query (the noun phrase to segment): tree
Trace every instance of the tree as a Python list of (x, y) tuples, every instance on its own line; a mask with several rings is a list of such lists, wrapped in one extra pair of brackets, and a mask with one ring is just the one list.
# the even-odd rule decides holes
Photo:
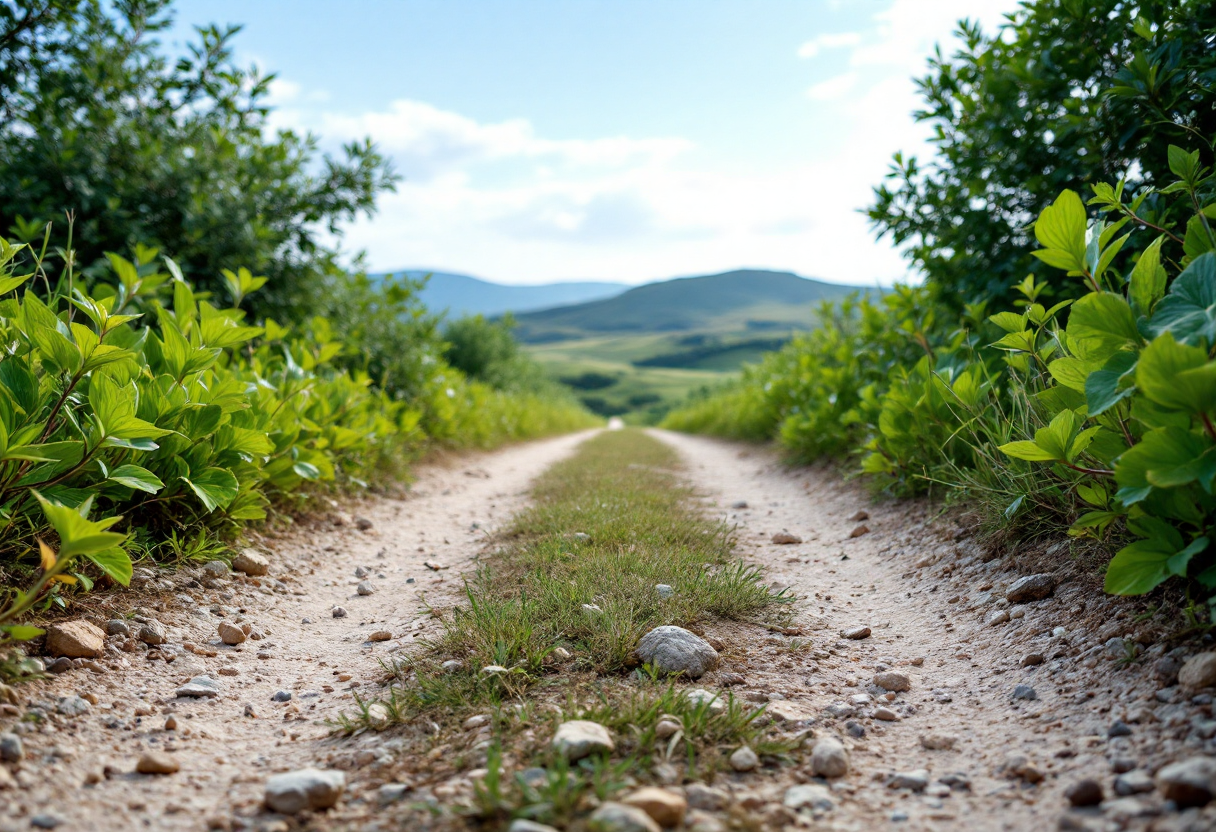
[[(1039, 0), (1025, 3), (996, 34), (986, 37), (975, 23), (961, 22), (962, 50), (947, 60), (939, 49), (918, 85), (926, 105), (914, 117), (933, 126), (936, 154), (927, 164), (897, 155), (887, 181), (875, 189), (875, 202), (867, 212), (880, 236), (890, 235), (944, 301), (956, 305), (969, 301), (1007, 299), (1012, 286), (1041, 265), (1029, 253), (1036, 247), (1029, 227), (1042, 209), (1066, 188), (1087, 194), (1092, 184), (1127, 177), (1127, 192), (1171, 179), (1165, 150), (1171, 144), (1202, 151), (1204, 164), (1211, 164), (1216, 122), (1216, 4), (1208, 0)], [(1148, 202), (1145, 211), (1157, 224), (1173, 227), (1179, 220), (1164, 203)], [(1153, 237), (1137, 234), (1128, 247), (1146, 246)]]
[(319, 154), (317, 137), (290, 131), (268, 132), (266, 96), (273, 76), (234, 66), (230, 44), (240, 27), (202, 27), (187, 54), (174, 62), (163, 53), (155, 36), (170, 24), (170, 0), (0, 0), (0, 233), (41, 242), (43, 225), (52, 221), (51, 246), (67, 247), (65, 211), (74, 213), (76, 259), (88, 275), (105, 268), (104, 251), (129, 252), (136, 243), (158, 247), (179, 262), (187, 278), (202, 289), (222, 292), (221, 269), (243, 267), (269, 278), (258, 311), (299, 320), (318, 307), (333, 283), (344, 279), (337, 250), (322, 234), (340, 235), (342, 221), (374, 212), (376, 194), (393, 188), (398, 177), (369, 140), (346, 145), (341, 158)]

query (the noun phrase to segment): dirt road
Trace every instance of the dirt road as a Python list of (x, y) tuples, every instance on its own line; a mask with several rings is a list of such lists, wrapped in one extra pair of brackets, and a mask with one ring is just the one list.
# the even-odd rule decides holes
[[(810, 780), (806, 759), (718, 779), (742, 813), (771, 828), (1022, 830), (1047, 827), (1209, 829), (1216, 825), (1216, 805), (1180, 814), (1155, 791), (1138, 791), (1164, 763), (1216, 750), (1210, 698), (1174, 686), (1177, 666), (1148, 626), (1132, 620), (1132, 607), (1104, 598), (1070, 566), (1066, 547), (989, 561), (969, 530), (922, 502), (873, 503), (864, 490), (827, 469), (786, 469), (769, 450), (655, 431), (679, 451), (708, 511), (737, 525), (738, 553), (797, 594), (799, 633), (777, 634), (757, 625), (712, 625), (725, 647), (720, 668), (699, 682), (767, 706), (775, 720), (841, 738), (851, 758), (850, 773), (830, 783), (835, 807), (815, 820), (783, 806), (789, 787)], [(408, 500), (375, 499), (347, 510), (371, 521), (367, 531), (340, 513), (266, 542), (274, 560), (269, 578), (208, 580), (195, 569), (167, 577), (174, 587), (111, 597), (116, 613), (144, 604), (140, 614), (169, 626), (167, 646), (107, 654), (99, 672), (79, 669), (21, 692), (46, 719), (23, 734), (25, 760), (14, 767), (19, 788), (0, 791), (0, 829), (28, 829), (35, 818), (70, 829), (254, 828), (267, 820), (257, 809), (268, 774), (309, 765), (346, 769), (349, 788), (334, 823), (368, 829), (378, 815), (375, 794), (395, 750), (391, 731), (334, 738), (324, 722), (353, 707), (355, 693), (375, 695), (381, 662), (432, 630), (424, 605), (453, 598), (488, 532), (523, 504), (528, 480), (578, 445), (580, 434), (422, 468)], [(149, 749), (172, 751), (182, 770), (170, 776), (132, 774), (137, 759)], [(1039, 600), (1009, 601), (1005, 592), (1030, 571), (1051, 573), (1052, 585)], [(266, 638), (233, 647), (216, 644), (216, 624), (224, 619), (261, 629)], [(215, 698), (194, 700), (173, 695), (180, 683), (204, 672), (217, 675), (223, 689)], [(1068, 811), (1065, 790), (1091, 778), (1108, 802), (1084, 812)], [(85, 712), (73, 716), (74, 695), (96, 697)], [(780, 531), (801, 539), (800, 543), (772, 543)], [(360, 580), (371, 581), (372, 595), (357, 595)], [(0, 731), (12, 731), (12, 713), (0, 719)], [(842, 635), (865, 627), (865, 638)]]

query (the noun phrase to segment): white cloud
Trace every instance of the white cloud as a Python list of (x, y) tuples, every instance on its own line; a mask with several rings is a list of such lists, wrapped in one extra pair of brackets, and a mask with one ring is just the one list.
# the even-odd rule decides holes
[(822, 50), (856, 46), (861, 42), (861, 34), (854, 32), (823, 34), (802, 44), (799, 48), (797, 53), (800, 58), (809, 59), (818, 55)]
[(858, 79), (857, 72), (848, 72), (815, 84), (807, 90), (806, 97), (816, 101), (829, 101), (841, 98), (856, 86)]

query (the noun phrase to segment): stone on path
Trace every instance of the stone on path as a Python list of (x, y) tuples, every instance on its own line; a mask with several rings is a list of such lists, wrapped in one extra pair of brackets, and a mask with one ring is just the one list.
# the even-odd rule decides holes
[(143, 774), (166, 775), (180, 771), (180, 763), (172, 756), (164, 752), (150, 751), (143, 754), (139, 759), (136, 765), (136, 772)]
[(514, 819), (507, 828), (507, 832), (559, 832), (554, 827), (525, 819)]
[(1085, 807), (1099, 805), (1104, 798), (1102, 785), (1093, 779), (1086, 778), (1071, 784), (1065, 791), (1065, 797), (1073, 807)]
[(1156, 775), (1156, 781), (1164, 797), (1175, 802), (1181, 807), (1204, 806), (1216, 796), (1216, 757), (1196, 756), (1164, 766)]
[(847, 752), (842, 743), (831, 737), (824, 737), (816, 742), (812, 752), (811, 761), (812, 774), (828, 778), (842, 777), (848, 773), (849, 767), (849, 760)]
[(0, 733), (0, 761), (7, 762), (20, 762), (24, 757), (24, 750), (22, 741), (19, 735), (12, 733)]
[(1016, 686), (1012, 694), (1012, 699), (1017, 700), (1032, 701), (1038, 699), (1037, 693), (1033, 687), (1021, 684)]
[(670, 828), (679, 826), (683, 821), (688, 807), (686, 800), (683, 796), (660, 788), (644, 787), (625, 797), (621, 803), (641, 809), (660, 826)]
[(1020, 578), (1013, 583), (1005, 593), (1005, 598), (1012, 603), (1021, 603), (1044, 599), (1053, 592), (1057, 582), (1053, 575), (1046, 573), (1041, 573)]
[(803, 543), (802, 538), (784, 531), (773, 535), (771, 539), (771, 543), (778, 545), (792, 545)]
[(75, 620), (52, 625), (47, 628), (46, 641), (46, 649), (52, 656), (74, 658), (95, 658), (101, 656), (104, 650), (105, 633), (99, 628), (89, 622), (82, 620)]
[(325, 809), (334, 806), (341, 796), (345, 787), (345, 776), (342, 771), (307, 768), (272, 776), (267, 780), (265, 788), (265, 803), (268, 808), (281, 814), (292, 815), (305, 810)]
[(745, 746), (738, 749), (730, 755), (729, 762), (733, 770), (740, 772), (746, 772), (754, 770), (759, 764), (759, 759), (757, 755), (751, 748)]
[(607, 728), (595, 722), (587, 720), (572, 720), (563, 723), (559, 726), (551, 742), (552, 749), (571, 761), (579, 760), (592, 754), (615, 751), (615, 745)]
[(871, 635), (871, 629), (866, 626), (858, 626), (844, 630), (841, 634), (843, 638), (854, 640), (859, 640), (867, 638)]
[(1206, 652), (1190, 657), (1182, 666), (1178, 673), (1178, 683), (1185, 688), (1194, 689), (1209, 687), (1216, 687), (1216, 652)]
[(256, 577), (268, 574), (269, 570), (269, 560), (262, 554), (253, 548), (245, 548), (233, 559), (232, 568), (247, 575)]
[(594, 832), (660, 832), (661, 828), (645, 811), (634, 806), (616, 802), (605, 802), (591, 814), (587, 827)]
[(372, 594), (376, 591), (375, 587), (371, 581), (365, 580), (358, 583), (356, 590), (357, 594), (361, 596), (368, 596)]
[(89, 704), (86, 700), (79, 696), (68, 696), (60, 699), (56, 707), (56, 712), (60, 715), (72, 717), (81, 715), (85, 713), (89, 710)]
[(833, 809), (834, 805), (831, 792), (827, 787), (818, 784), (795, 785), (787, 789), (783, 798), (783, 805), (787, 808), (796, 811), (803, 808), (810, 808), (814, 810), (829, 811)]
[(717, 668), (719, 661), (718, 653), (706, 640), (683, 628), (668, 625), (655, 628), (643, 636), (633, 654), (642, 662), (654, 665), (664, 673), (681, 673), (690, 678), (698, 678), (708, 671)]
[(154, 619), (150, 619), (141, 626), (137, 634), (137, 638), (144, 643), (154, 646), (165, 644), (168, 640), (165, 626), (160, 622)]
[(893, 671), (885, 671), (874, 674), (873, 683), (879, 687), (892, 692), (901, 692), (910, 690), (911, 686), (911, 680), (909, 676), (905, 674)]
[(920, 743), (922, 747), (927, 750), (953, 750), (958, 740), (957, 736), (948, 734), (929, 734), (920, 736)]
[(228, 621), (223, 621), (218, 626), (218, 633), (223, 643), (227, 645), (235, 645), (243, 643), (247, 637), (242, 628)]
[(179, 697), (191, 697), (195, 698), (208, 697), (217, 697), (222, 691), (222, 687), (218, 681), (208, 676), (200, 675), (192, 678), (184, 685), (176, 689), (175, 695)]
[(923, 769), (894, 773), (887, 781), (888, 788), (897, 789), (908, 789), (915, 792), (923, 791), (929, 785), (929, 772)]

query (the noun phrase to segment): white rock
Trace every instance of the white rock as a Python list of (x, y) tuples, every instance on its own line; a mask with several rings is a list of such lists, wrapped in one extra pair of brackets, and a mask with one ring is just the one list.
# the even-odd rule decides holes
[(341, 771), (306, 768), (300, 770), (272, 776), (267, 780), (265, 790), (265, 802), (267, 807), (282, 814), (293, 815), (308, 808), (312, 810), (330, 808), (337, 803), (345, 787), (345, 775)]
[(680, 673), (690, 678), (698, 678), (708, 671), (717, 668), (719, 661), (718, 654), (707, 641), (685, 629), (669, 625), (655, 628), (643, 636), (633, 654), (642, 662), (656, 666), (661, 671), (667, 673)]
[(594, 811), (588, 821), (588, 828), (594, 832), (661, 832), (661, 828), (643, 809), (616, 802), (606, 802)]
[(708, 705), (709, 712), (713, 714), (723, 713), (726, 709), (726, 704), (719, 695), (708, 690), (700, 688), (686, 690), (683, 697), (692, 705), (698, 707)]
[(246, 548), (233, 559), (232, 566), (234, 570), (252, 576), (263, 576), (269, 573), (269, 561), (264, 555), (252, 548)]
[(200, 675), (190, 679), (190, 681), (176, 690), (175, 695), (179, 697), (191, 697), (195, 698), (208, 697), (217, 697), (222, 691), (222, 687), (218, 681), (208, 676)]
[(823, 737), (816, 742), (812, 752), (811, 762), (812, 774), (828, 778), (842, 777), (847, 774), (849, 769), (849, 758), (846, 750), (840, 741), (831, 737)]
[(748, 747), (745, 746), (738, 749), (730, 755), (729, 762), (734, 771), (743, 772), (753, 771), (759, 764), (759, 759), (756, 753)]
[(560, 724), (551, 742), (552, 749), (572, 761), (594, 754), (606, 752), (610, 753), (615, 750), (615, 745), (607, 728), (595, 722), (587, 720), (572, 720)]
[(835, 807), (830, 790), (825, 786), (817, 784), (806, 784), (791, 787), (786, 791), (783, 800), (784, 806), (795, 811), (804, 808), (810, 808), (814, 810), (829, 811)]

